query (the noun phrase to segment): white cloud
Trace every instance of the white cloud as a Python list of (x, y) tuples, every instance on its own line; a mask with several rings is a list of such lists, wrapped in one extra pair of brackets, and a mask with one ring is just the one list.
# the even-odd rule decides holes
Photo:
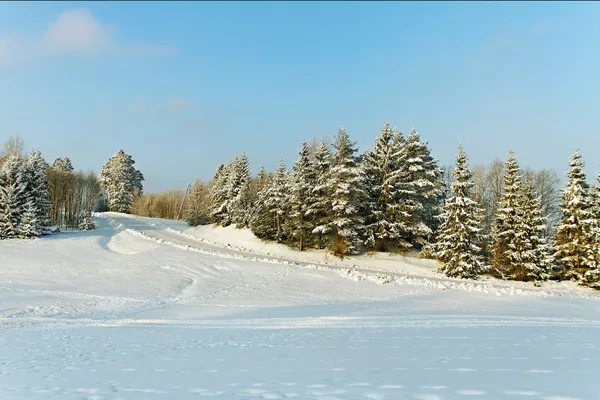
[(41, 35), (32, 37), (23, 35), (0, 34), (0, 66), (12, 65), (41, 58), (71, 53), (86, 54), (106, 54), (111, 53), (115, 54), (139, 56), (166, 56), (171, 55), (177, 50), (173, 47), (146, 43), (129, 43), (117, 41), (114, 30), (103, 24), (93, 16), (88, 9), (71, 9), (63, 12), (55, 19), (48, 24), (45, 30)]

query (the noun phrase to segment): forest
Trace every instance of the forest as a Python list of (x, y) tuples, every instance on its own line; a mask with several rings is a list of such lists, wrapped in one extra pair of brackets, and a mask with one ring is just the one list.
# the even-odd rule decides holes
[(0, 162), (0, 238), (27, 238), (41, 236), (57, 229), (93, 229), (92, 213), (108, 210), (158, 218), (184, 219), (192, 226), (211, 224), (250, 229), (259, 239), (286, 244), (298, 250), (325, 249), (338, 257), (387, 252), (440, 260), (439, 271), (450, 277), (476, 279), (485, 274), (501, 279), (538, 282), (549, 279), (577, 281), (584, 285), (600, 289), (600, 171), (592, 185), (587, 182), (582, 155), (577, 149), (568, 162), (567, 185), (561, 188), (558, 174), (550, 169), (535, 170), (520, 166), (514, 151), (509, 148), (505, 160), (495, 159), (488, 165), (469, 166), (468, 155), (459, 143), (454, 166), (439, 166), (428, 145), (414, 128), (407, 136), (386, 122), (370, 148), (361, 155), (345, 129), (341, 127), (333, 139), (302, 141), (296, 161), (289, 171), (282, 159), (277, 170), (268, 172), (262, 167), (256, 176), (251, 176), (249, 159), (243, 153), (218, 166), (209, 182), (197, 180), (184, 191), (173, 190), (161, 193), (143, 193), (143, 173), (134, 167), (135, 160), (121, 149), (104, 165), (99, 176), (92, 172), (75, 171), (68, 158), (58, 158), (49, 165), (37, 150), (23, 156), (23, 141), (17, 137), (6, 141)]

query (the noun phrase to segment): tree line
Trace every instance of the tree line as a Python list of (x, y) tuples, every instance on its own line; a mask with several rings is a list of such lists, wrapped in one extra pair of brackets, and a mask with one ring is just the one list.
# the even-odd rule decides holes
[(39, 151), (34, 151), (24, 155), (24, 143), (19, 136), (9, 138), (4, 144), (4, 148), (0, 155), (0, 239), (27, 238), (42, 236), (61, 229), (77, 229), (88, 230), (96, 228), (91, 218), (93, 212), (109, 210), (123, 212), (128, 212), (133, 202), (143, 191), (142, 183), (143, 179), (141, 172), (133, 167), (134, 162), (131, 156), (120, 150), (108, 160), (99, 177), (93, 172), (75, 171), (69, 157), (57, 157), (51, 164), (47, 163)]
[(185, 217), (192, 226), (210, 223), (249, 229), (260, 239), (287, 244), (300, 250), (312, 248), (327, 249), (339, 257), (373, 251), (418, 252), (422, 257), (438, 259), (441, 263), (440, 271), (451, 277), (476, 278), (485, 274), (518, 281), (542, 281), (548, 279), (571, 279), (597, 288), (600, 275), (600, 172), (596, 184), (591, 186), (586, 182), (581, 154), (577, 151), (571, 158), (568, 185), (561, 192), (557, 173), (546, 169), (537, 172), (520, 166), (512, 149), (505, 161), (496, 160), (488, 166), (469, 167), (467, 153), (459, 146), (455, 166), (442, 168), (432, 156), (428, 145), (414, 129), (407, 135), (385, 123), (371, 148), (360, 154), (344, 127), (338, 131), (332, 144), (326, 139), (319, 143), (302, 141), (298, 159), (289, 172), (282, 160), (277, 171), (267, 172), (262, 166), (256, 177), (250, 175), (248, 159), (244, 153), (218, 166), (210, 183), (196, 181), (186, 201)]

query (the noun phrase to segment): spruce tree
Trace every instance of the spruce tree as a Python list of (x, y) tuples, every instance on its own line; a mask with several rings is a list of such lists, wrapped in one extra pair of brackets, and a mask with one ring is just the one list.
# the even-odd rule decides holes
[(48, 228), (51, 224), (49, 216), (52, 203), (50, 202), (48, 175), (47, 174), (48, 165), (39, 151), (33, 151), (28, 158), (25, 167), (27, 178), (27, 191), (28, 201), (33, 201), (34, 204), (39, 235), (46, 233)]
[(442, 192), (442, 183), (440, 179), (443, 172), (438, 166), (436, 160), (431, 156), (430, 151), (426, 142), (422, 142), (419, 133), (413, 128), (403, 144), (397, 164), (394, 181), (399, 199), (399, 213), (401, 224), (400, 234), (402, 243), (407, 245), (420, 247), (426, 245), (433, 232), (434, 221), (439, 212), (437, 205)]
[(373, 149), (366, 152), (363, 161), (364, 174), (365, 180), (364, 184), (366, 197), (365, 220), (366, 239), (365, 244), (369, 247), (385, 251), (391, 243), (398, 238), (395, 221), (394, 206), (396, 200), (395, 189), (391, 182), (391, 175), (394, 171), (395, 165), (393, 157), (394, 153), (394, 135), (389, 122), (385, 122), (380, 135), (376, 138)]
[(274, 226), (274, 220), (269, 209), (266, 204), (270, 201), (267, 200), (271, 193), (270, 187), (271, 181), (262, 166), (258, 178), (259, 192), (258, 190), (257, 198), (254, 203), (250, 224), (250, 228), (256, 237), (266, 240), (275, 240), (277, 232)]
[(342, 257), (348, 254), (356, 254), (360, 249), (361, 237), (364, 233), (364, 220), (360, 214), (360, 206), (366, 197), (362, 186), (364, 181), (362, 169), (356, 154), (356, 143), (352, 141), (343, 126), (336, 136), (334, 146), (335, 151), (331, 171), (327, 185), (328, 192), (331, 194), (332, 216), (329, 226), (333, 234), (333, 242), (330, 248), (334, 254)]
[(208, 205), (208, 191), (205, 184), (198, 179), (196, 179), (188, 196), (185, 216), (186, 221), (190, 226), (207, 225), (210, 221)]
[(88, 231), (93, 230), (96, 228), (96, 224), (94, 223), (92, 219), (92, 215), (88, 214), (86, 214), (83, 219), (80, 225), (79, 224), (79, 229), (82, 231)]
[(0, 235), (4, 238), (15, 238), (19, 236), (21, 219), (25, 211), (25, 207), (27, 203), (27, 184), (22, 159), (18, 154), (11, 154), (6, 159), (0, 170), (0, 222), (3, 226), (0, 226)]
[(286, 229), (291, 239), (295, 239), (298, 247), (301, 252), (307, 245), (310, 245), (310, 235), (314, 227), (314, 222), (310, 217), (309, 211), (311, 208), (311, 203), (314, 203), (312, 190), (315, 186), (316, 182), (314, 168), (313, 164), (310, 159), (310, 150), (306, 141), (303, 141), (299, 153), (299, 158), (294, 166), (290, 184), (289, 217), (286, 221)]
[(312, 200), (306, 212), (308, 216), (315, 226), (311, 232), (316, 236), (317, 247), (322, 250), (326, 245), (326, 236), (331, 232), (330, 223), (333, 214), (329, 188), (328, 184), (331, 171), (332, 159), (332, 154), (328, 142), (324, 139), (320, 144), (314, 155), (315, 159), (314, 161), (315, 185), (312, 191)]
[(288, 214), (289, 206), (289, 174), (287, 173), (285, 165), (282, 158), (279, 167), (274, 176), (264, 197), (264, 204), (270, 215), (273, 222), (274, 233), (274, 239), (280, 242), (284, 240), (284, 226), (286, 218)]
[(65, 173), (69, 173), (73, 172), (74, 169), (71, 160), (67, 157), (57, 157), (53, 162), (51, 167), (56, 171), (60, 171)]
[(598, 172), (596, 176), (596, 182), (592, 187), (590, 195), (592, 210), (592, 218), (593, 222), (592, 231), (592, 256), (591, 260), (593, 269), (585, 273), (584, 280), (586, 284), (597, 289), (600, 289), (600, 172)]
[(26, 204), (24, 208), (24, 212), (19, 225), (19, 236), (22, 238), (32, 238), (36, 237), (40, 235), (41, 228), (39, 222), (37, 218), (37, 210), (35, 202), (32, 198)]
[(523, 236), (520, 230), (523, 226), (521, 218), (522, 216), (521, 211), (524, 205), (524, 200), (521, 182), (520, 169), (514, 152), (511, 149), (505, 164), (502, 193), (500, 197), (492, 229), (492, 256), (491, 260), (494, 267), (499, 270), (512, 275), (514, 279), (523, 280), (526, 275), (523, 265), (520, 261), (520, 252), (523, 247)]
[(461, 145), (459, 145), (455, 168), (451, 171), (454, 181), (451, 188), (451, 197), (446, 201), (442, 215), (442, 223), (439, 229), (436, 242), (433, 246), (434, 256), (444, 264), (438, 269), (449, 277), (470, 278), (476, 278), (487, 270), (481, 258), (481, 248), (482, 236), (480, 232), (481, 218), (481, 212), (477, 204), (472, 198), (472, 191), (474, 184), (472, 180), (472, 174), (467, 165), (468, 158)]
[(549, 248), (544, 234), (546, 230), (546, 220), (542, 212), (540, 199), (534, 191), (533, 181), (528, 179), (522, 184), (523, 196), (523, 201), (520, 209), (517, 210), (520, 217), (520, 221), (517, 236), (520, 236), (521, 246), (519, 255), (521, 276), (515, 276), (516, 279), (529, 281), (546, 280), (549, 276), (548, 271), (550, 263), (550, 257)]
[(410, 204), (407, 199), (411, 192), (406, 190), (406, 184), (407, 146), (407, 141), (403, 134), (397, 129), (393, 129), (392, 146), (390, 164), (390, 172), (384, 182), (384, 186), (383, 195), (386, 201), (386, 207), (391, 226), (389, 231), (394, 233), (395, 244), (401, 252), (406, 252), (413, 246), (410, 240), (411, 234), (411, 226), (412, 210), (409, 208)]
[(213, 176), (209, 193), (210, 209), (210, 218), (213, 223), (220, 224), (223, 218), (226, 204), (226, 189), (225, 185), (228, 179), (228, 175), (230, 171), (230, 164), (220, 164), (217, 168)]
[(248, 226), (250, 221), (249, 217), (253, 199), (252, 192), (252, 185), (248, 158), (243, 152), (242, 154), (234, 168), (235, 168), (234, 179), (232, 182), (231, 200), (230, 205), (232, 221), (239, 228), (244, 228)]
[(594, 218), (592, 206), (589, 196), (589, 188), (583, 168), (584, 164), (580, 151), (576, 150), (569, 163), (571, 170), (567, 172), (568, 182), (562, 193), (562, 201), (560, 205), (563, 217), (556, 230), (554, 260), (563, 267), (562, 278), (580, 280), (590, 271), (594, 269), (593, 260), (593, 224)]

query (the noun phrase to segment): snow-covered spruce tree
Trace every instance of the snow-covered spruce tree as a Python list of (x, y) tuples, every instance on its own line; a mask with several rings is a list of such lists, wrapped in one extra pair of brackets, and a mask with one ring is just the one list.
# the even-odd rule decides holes
[(522, 276), (516, 275), (514, 279), (530, 281), (546, 280), (549, 276), (548, 271), (550, 264), (550, 258), (549, 247), (544, 236), (546, 229), (546, 221), (542, 211), (540, 197), (534, 192), (534, 184), (532, 180), (527, 179), (522, 183), (523, 199), (521, 206), (517, 211), (520, 217), (520, 222), (517, 231), (517, 235), (519, 238), (522, 246), (519, 250), (520, 267), (516, 270), (523, 274)]
[(328, 191), (331, 195), (332, 217), (329, 225), (334, 238), (330, 247), (331, 253), (342, 257), (346, 255), (358, 253), (362, 242), (361, 237), (364, 233), (364, 220), (360, 213), (360, 205), (365, 201), (365, 193), (363, 187), (364, 180), (362, 168), (356, 155), (356, 143), (352, 141), (343, 126), (336, 136), (334, 146), (335, 152), (327, 186)]
[(220, 164), (216, 170), (211, 181), (211, 186), (209, 191), (210, 217), (212, 223), (220, 224), (223, 218), (225, 212), (224, 207), (225, 209), (226, 194), (225, 185), (227, 181), (230, 170), (230, 163), (226, 164)]
[(587, 285), (596, 289), (600, 289), (600, 172), (598, 172), (596, 176), (596, 183), (591, 187), (590, 198), (591, 203), (593, 220), (592, 233), (592, 269), (584, 274), (584, 281)]
[(451, 197), (447, 200), (441, 217), (442, 222), (437, 235), (437, 240), (433, 246), (435, 257), (444, 264), (439, 270), (450, 277), (467, 278), (476, 278), (488, 270), (482, 261), (481, 250), (482, 235), (480, 233), (481, 213), (477, 204), (472, 198), (472, 189), (474, 185), (472, 181), (472, 174), (467, 165), (468, 157), (459, 144), (455, 167), (452, 171), (453, 181), (451, 189)]
[(111, 157), (103, 167), (100, 176), (100, 181), (105, 190), (107, 190), (109, 199), (109, 207), (111, 211), (128, 213), (135, 198), (136, 193), (141, 192), (142, 187), (143, 176), (140, 171), (134, 168), (135, 162), (129, 154), (120, 149), (115, 155)]
[(524, 280), (526, 276), (526, 272), (520, 258), (520, 253), (523, 248), (523, 224), (521, 211), (524, 205), (524, 201), (521, 180), (520, 169), (514, 152), (510, 150), (505, 165), (505, 170), (502, 190), (492, 228), (491, 263), (500, 273), (510, 275), (513, 279)]
[(196, 179), (188, 196), (187, 204), (185, 214), (185, 221), (191, 226), (205, 225), (210, 223), (208, 197), (208, 190), (205, 184), (198, 179)]
[(390, 184), (389, 178), (395, 167), (392, 157), (394, 152), (393, 141), (393, 133), (389, 122), (385, 122), (380, 135), (376, 137), (374, 147), (366, 152), (363, 159), (364, 179), (364, 186), (366, 195), (365, 214), (365, 227), (366, 239), (365, 244), (370, 248), (385, 250), (398, 236), (395, 226), (394, 216), (391, 207), (395, 200), (395, 193), (394, 186)]
[(0, 237), (8, 239), (20, 236), (20, 225), (21, 219), (25, 211), (25, 207), (27, 202), (27, 182), (24, 173), (24, 168), (22, 158), (17, 154), (12, 154), (8, 156), (0, 170), (0, 224)]
[(20, 221), (18, 229), (19, 233), (19, 237), (26, 239), (35, 237), (40, 236), (40, 226), (39, 222), (37, 218), (37, 212), (36, 205), (33, 199), (30, 199), (25, 205), (24, 212)]
[(72, 173), (74, 170), (71, 160), (67, 157), (57, 157), (53, 162), (51, 166), (54, 170), (59, 171), (66, 173)]
[(589, 195), (589, 188), (583, 168), (584, 164), (580, 151), (576, 150), (569, 163), (571, 170), (566, 173), (569, 179), (565, 188), (563, 189), (561, 207), (563, 217), (556, 229), (554, 259), (564, 270), (559, 276), (564, 279), (573, 279), (581, 281), (588, 272), (594, 269), (593, 260), (593, 226), (594, 217)]
[(314, 227), (314, 222), (309, 212), (311, 205), (315, 203), (313, 189), (316, 184), (316, 178), (313, 164), (310, 159), (310, 150), (306, 141), (302, 141), (301, 148), (299, 152), (299, 158), (294, 166), (290, 182), (289, 216), (286, 220), (285, 230), (290, 239), (295, 239), (298, 248), (301, 252), (306, 246), (311, 244), (311, 234)]
[(47, 170), (48, 170), (48, 165), (39, 151), (32, 151), (27, 160), (25, 166), (27, 185), (27, 193), (28, 201), (33, 201), (36, 215), (35, 221), (38, 224), (34, 230), (40, 234), (46, 234), (51, 224), (49, 216), (52, 204), (50, 200), (49, 186)]
[(399, 234), (401, 239), (401, 243), (413, 246), (421, 247), (427, 244), (435, 226), (435, 220), (439, 214), (438, 204), (442, 193), (442, 183), (441, 179), (443, 172), (439, 167), (436, 160), (432, 157), (427, 142), (422, 142), (419, 133), (413, 128), (402, 145), (397, 163), (393, 181), (395, 185), (398, 198), (400, 225)]
[(243, 152), (242, 154), (234, 168), (235, 168), (234, 178), (235, 180), (232, 184), (232, 196), (230, 205), (232, 222), (239, 228), (244, 228), (250, 225), (250, 213), (253, 200), (252, 183), (248, 158)]
[(257, 179), (258, 185), (258, 189), (257, 198), (254, 203), (250, 223), (250, 228), (256, 237), (265, 240), (275, 240), (277, 232), (274, 226), (274, 220), (267, 205), (267, 200), (270, 193), (270, 188), (271, 180), (268, 175), (264, 170), (262, 166)]
[(270, 183), (269, 187), (265, 195), (264, 203), (271, 217), (273, 224), (275, 235), (274, 239), (280, 242), (285, 239), (285, 233), (284, 229), (285, 221), (289, 213), (290, 183), (289, 185), (290, 176), (286, 169), (285, 165), (282, 158), (279, 167)]
[(79, 226), (79, 229), (83, 231), (88, 231), (93, 230), (97, 227), (96, 226), (92, 219), (92, 215), (88, 214), (86, 214)]
[(314, 225), (312, 232), (315, 236), (316, 245), (320, 249), (324, 248), (327, 244), (325, 239), (331, 230), (330, 225), (331, 218), (333, 214), (330, 194), (328, 184), (332, 162), (332, 154), (328, 142), (323, 140), (315, 152), (314, 159), (315, 186), (312, 190), (312, 198), (306, 213)]
[(215, 204), (214, 215), (215, 222), (223, 226), (228, 226), (233, 223), (234, 213), (234, 201), (239, 193), (241, 178), (240, 172), (241, 170), (239, 165), (240, 159), (236, 154), (232, 160), (226, 165), (221, 174), (218, 184), (221, 188), (215, 193), (221, 202)]

